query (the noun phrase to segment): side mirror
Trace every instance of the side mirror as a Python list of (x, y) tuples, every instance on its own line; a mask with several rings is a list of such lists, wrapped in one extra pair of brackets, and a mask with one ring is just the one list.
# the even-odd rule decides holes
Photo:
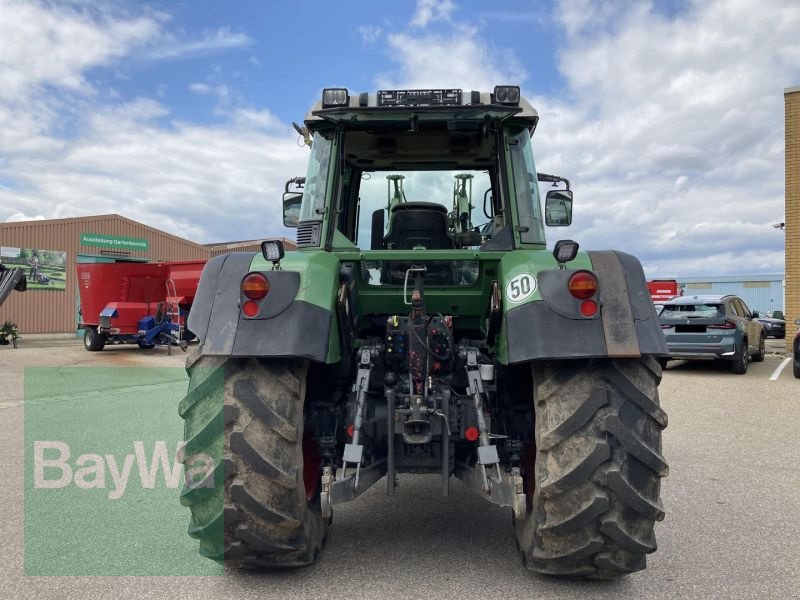
[(283, 195), (283, 222), (285, 227), (295, 228), (298, 227), (303, 194), (296, 192), (285, 192)]
[(572, 219), (572, 212), (573, 194), (571, 190), (551, 190), (546, 193), (545, 210), (545, 221), (548, 226), (567, 226), (571, 225)]
[(752, 317), (754, 318), (758, 318), (760, 317), (760, 313), (757, 311), (753, 311), (752, 313)]

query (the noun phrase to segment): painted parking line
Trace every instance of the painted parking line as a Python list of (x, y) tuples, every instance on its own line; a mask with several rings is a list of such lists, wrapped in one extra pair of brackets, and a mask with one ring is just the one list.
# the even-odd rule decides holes
[(769, 380), (773, 381), (777, 380), (783, 370), (792, 359), (791, 357), (786, 357), (781, 363), (775, 370), (771, 376), (770, 376)]

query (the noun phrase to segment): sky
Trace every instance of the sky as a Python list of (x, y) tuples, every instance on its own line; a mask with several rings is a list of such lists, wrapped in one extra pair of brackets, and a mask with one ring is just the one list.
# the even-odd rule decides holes
[(561, 237), (577, 240), (584, 249), (618, 249), (638, 256), (650, 277), (775, 273), (784, 271), (784, 232), (771, 226), (784, 219), (784, 88), (800, 85), (800, 3), (793, 0), (653, 1), (532, 0), (527, 2), (438, 0), (388, 2), (100, 1), (49, 2), (0, 0), (0, 222), (116, 213), (201, 243), (295, 235), (282, 227), (280, 198), (286, 179), (304, 173), (309, 151), (300, 145), (290, 122), (301, 120), (324, 87), (344, 86), (356, 92), (390, 88), (434, 87), (490, 90), (497, 84), (517, 84), (541, 115), (533, 141), (538, 170), (569, 177), (575, 196), (573, 225), (547, 231), (550, 244)]

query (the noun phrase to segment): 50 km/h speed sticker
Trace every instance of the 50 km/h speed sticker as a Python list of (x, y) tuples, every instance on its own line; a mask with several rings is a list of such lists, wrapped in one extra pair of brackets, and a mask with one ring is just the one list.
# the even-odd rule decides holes
[(531, 273), (523, 273), (512, 278), (508, 283), (506, 289), (506, 298), (513, 303), (518, 303), (523, 301), (530, 297), (536, 290), (536, 279)]

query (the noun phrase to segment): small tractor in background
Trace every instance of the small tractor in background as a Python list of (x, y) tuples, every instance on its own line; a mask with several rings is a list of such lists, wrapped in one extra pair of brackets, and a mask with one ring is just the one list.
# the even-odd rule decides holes
[(174, 262), (146, 263), (123, 262), (90, 264), (81, 262), (76, 266), (81, 304), (81, 322), (79, 326), (84, 329), (84, 345), (87, 351), (101, 351), (107, 343), (134, 343), (143, 349), (151, 349), (157, 345), (180, 345), (185, 351), (187, 342), (195, 337), (185, 326), (205, 261), (178, 261)]
[[(393, 90), (354, 94), (343, 88), (327, 88), (298, 129), (311, 152), (306, 177), (289, 180), (298, 188), (284, 194), (284, 225), (297, 228), (298, 250), (286, 253), (280, 240), (265, 240), (261, 253), (232, 253), (212, 258), (204, 268), (188, 323), (201, 342), (188, 354), (189, 390), (179, 406), (187, 440), (180, 456), (187, 474), (180, 502), (191, 510), (189, 534), (199, 541), (200, 553), (233, 568), (274, 569), (310, 565), (319, 559), (335, 507), (356, 500), (381, 479), (392, 496), (403, 473), (436, 474), (443, 497), (451, 494), (453, 476), (487, 501), (508, 508), (513, 534), (524, 565), (539, 573), (580, 578), (611, 578), (644, 569), (646, 555), (656, 550), (654, 524), (664, 518), (659, 483), (669, 470), (660, 448), (667, 417), (659, 404), (660, 358), (669, 355), (639, 260), (620, 251), (580, 251), (576, 242), (563, 238), (547, 249), (544, 228), (571, 225), (573, 194), (568, 180), (536, 171), (531, 139), (540, 117), (515, 86), (497, 86), (492, 93), (457, 89)], [(553, 183), (541, 206), (538, 182)], [(482, 191), (483, 203), (472, 203), (472, 188)]]

